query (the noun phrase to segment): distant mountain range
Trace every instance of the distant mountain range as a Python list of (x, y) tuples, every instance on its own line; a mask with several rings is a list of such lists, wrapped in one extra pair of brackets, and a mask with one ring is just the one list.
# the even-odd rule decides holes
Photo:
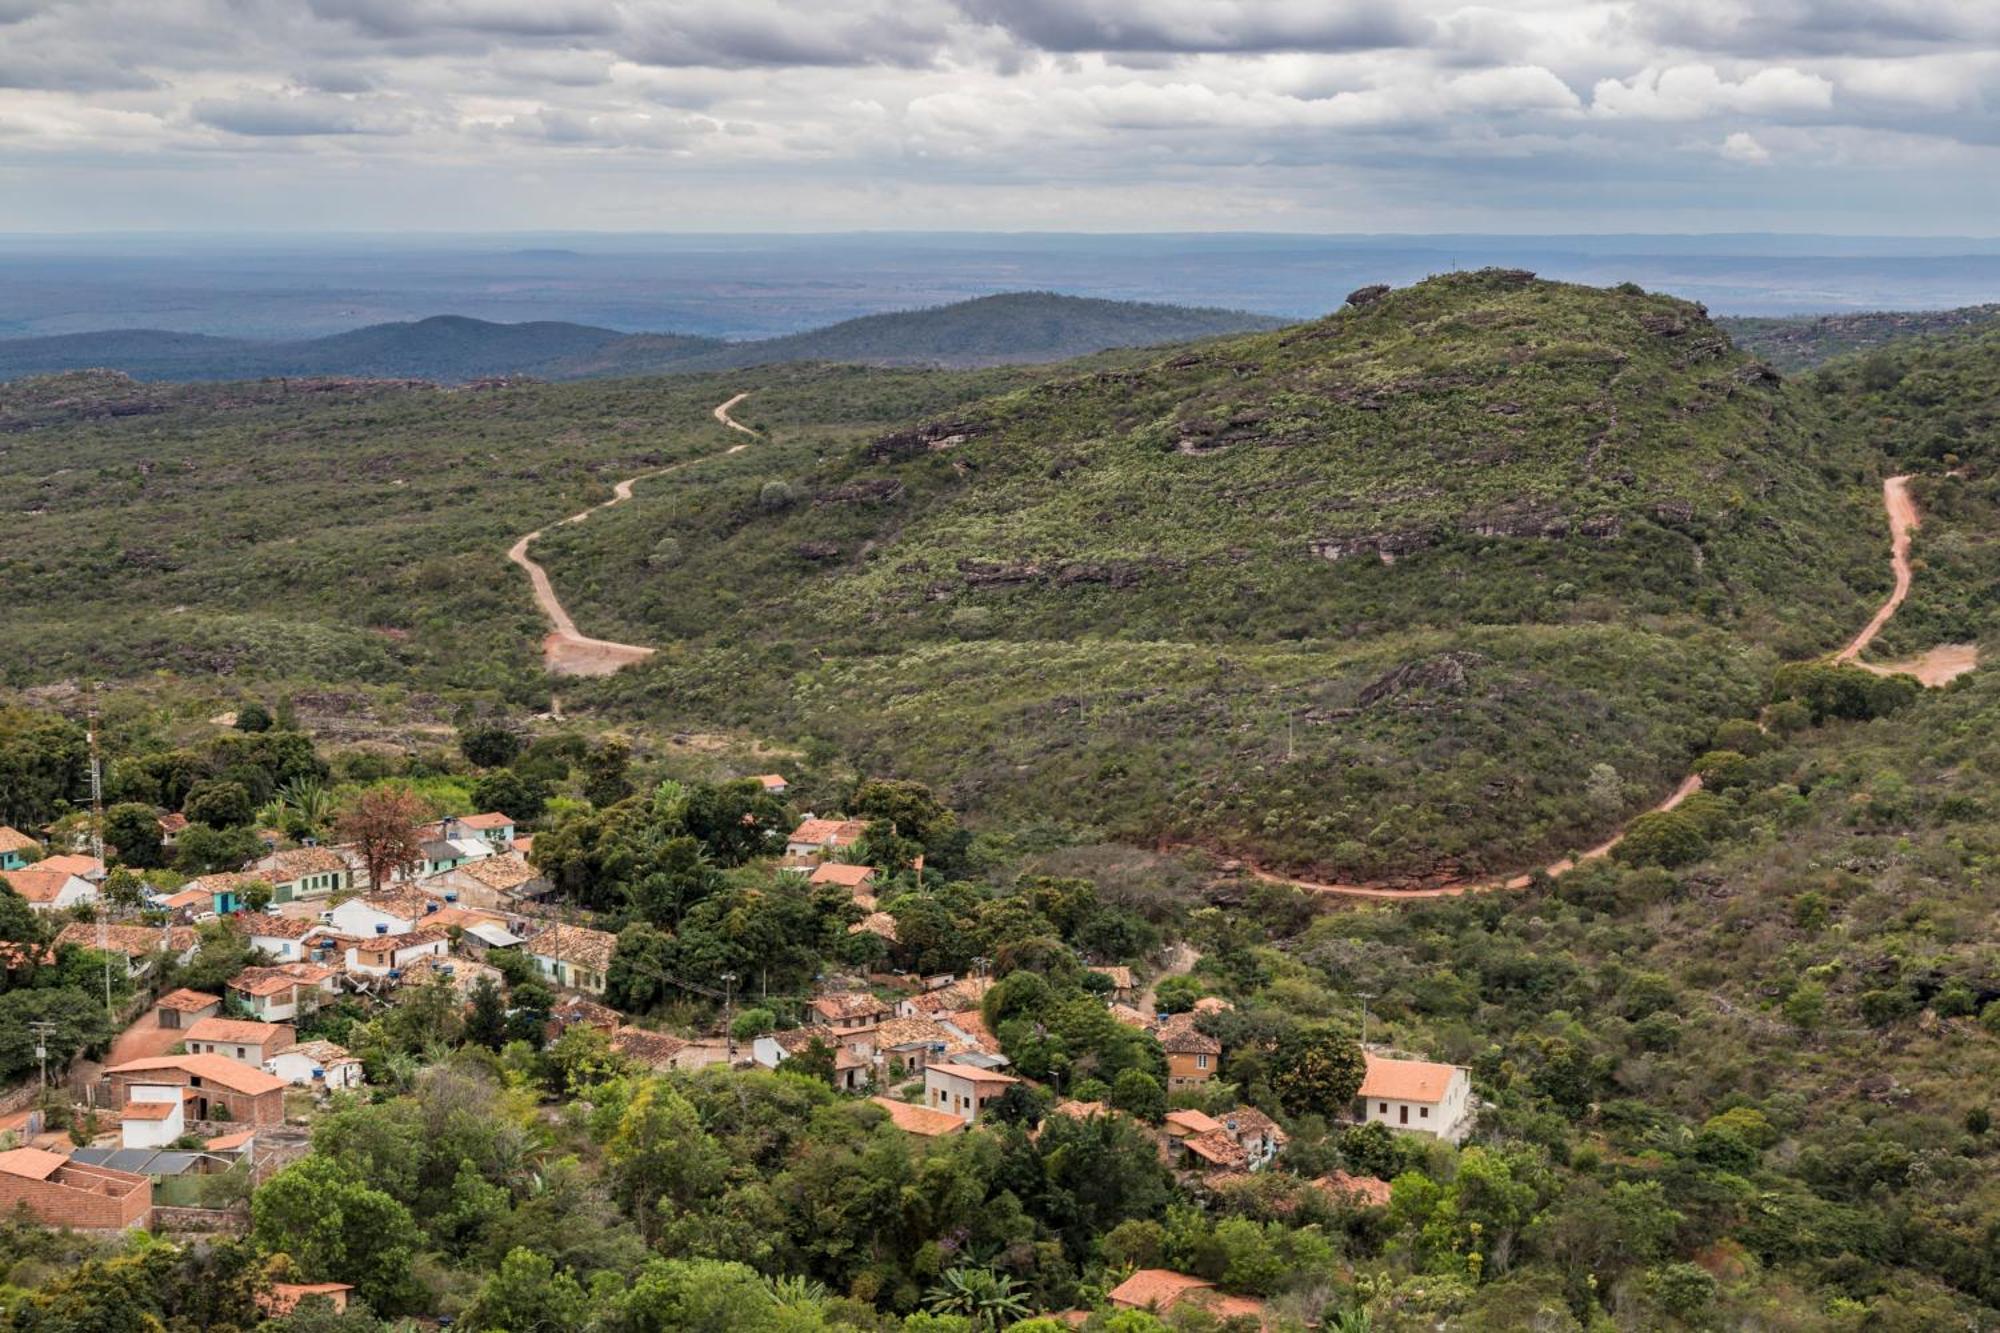
[(1111, 348), (1146, 346), (1276, 328), (1288, 321), (1245, 312), (1080, 298), (1045, 292), (1006, 293), (938, 307), (862, 317), (796, 335), (742, 342), (664, 333), (632, 333), (567, 322), (496, 323), (454, 315), (374, 325), (330, 336), (294, 341), (265, 341), (137, 329), (0, 340), (0, 380), (88, 368), (114, 369), (144, 380), (194, 381), (327, 376), (421, 379), (454, 382), (505, 375), (568, 379), (710, 371), (798, 361), (962, 367), (1057, 361)]

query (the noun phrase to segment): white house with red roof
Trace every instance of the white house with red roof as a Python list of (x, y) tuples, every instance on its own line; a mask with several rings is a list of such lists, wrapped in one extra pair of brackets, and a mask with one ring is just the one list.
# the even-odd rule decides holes
[(1358, 1120), (1364, 1123), (1381, 1123), (1397, 1130), (1434, 1135), (1453, 1143), (1461, 1141), (1470, 1130), (1473, 1108), (1468, 1068), (1433, 1062), (1385, 1057), (1365, 1052), (1366, 1073), (1357, 1094)]
[(926, 1064), (924, 1071), (925, 1085), (925, 1104), (929, 1109), (956, 1115), (968, 1125), (975, 1123), (985, 1104), (1004, 1094), (1008, 1087), (1021, 1081), (1017, 1078), (995, 1070), (947, 1061)]

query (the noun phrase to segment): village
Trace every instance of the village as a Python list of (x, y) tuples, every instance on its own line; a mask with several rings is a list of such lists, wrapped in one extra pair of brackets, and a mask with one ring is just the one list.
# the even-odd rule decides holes
[[(758, 1023), (757, 996), (739, 976), (659, 979), (722, 1002), (706, 1030), (672, 1032), (643, 1024), (605, 1003), (619, 938), (564, 901), (535, 861), (535, 837), (500, 810), (430, 820), (412, 828), (399, 857), (350, 843), (292, 842), (267, 829), (263, 853), (237, 870), (200, 875), (169, 891), (143, 886), (137, 905), (121, 911), (102, 893), (107, 871), (92, 847), (52, 849), (13, 828), (0, 827), (0, 874), (31, 910), (59, 922), (49, 954), (66, 944), (117, 959), (141, 1003), (101, 1065), (82, 1063), (67, 1087), (80, 1101), (70, 1119), (100, 1132), (63, 1137), (25, 1105), (3, 1121), (13, 1146), (0, 1151), (0, 1205), (19, 1205), (46, 1225), (97, 1232), (240, 1229), (240, 1204), (208, 1205), (244, 1193), (309, 1152), (314, 1118), (337, 1099), (370, 1096), (364, 1061), (336, 1042), (308, 1035), (329, 1005), (394, 1006), (423, 991), (468, 1010), (531, 975), (555, 997), (543, 1014), (508, 1013), (551, 1044), (573, 1029), (601, 1035), (605, 1049), (632, 1069), (657, 1074), (714, 1068), (810, 1071), (841, 1094), (867, 1101), (912, 1140), (941, 1140), (1024, 1119), (1125, 1119), (1147, 1136), (1165, 1166), (1198, 1190), (1217, 1191), (1283, 1165), (1289, 1135), (1269, 1113), (1246, 1104), (1197, 1106), (1223, 1066), (1225, 1046), (1203, 1020), (1228, 1013), (1230, 1001), (1174, 987), (1196, 958), (1184, 943), (1162, 951), (1151, 966), (1087, 961), (1089, 989), (1111, 1021), (1155, 1047), (1171, 1109), (1116, 1106), (1117, 1097), (1071, 1098), (1014, 1068), (983, 1008), (998, 981), (985, 958), (967, 972), (924, 975), (881, 964), (821, 976), (794, 1026)], [(895, 946), (899, 920), (878, 901), (883, 870), (856, 858), (870, 822), (803, 814), (762, 856), (774, 884), (845, 896), (852, 934)], [(1343, 1120), (1456, 1144), (1471, 1132), (1477, 1107), (1466, 1068), (1372, 1050)], [(1260, 1303), (1195, 1275), (1143, 1267), (1108, 1293), (1113, 1306), (1165, 1313), (1183, 1301), (1218, 1318), (1257, 1317)], [(250, 960), (213, 993), (162, 982), (219, 930), (241, 944)], [(1388, 1180), (1334, 1169), (1310, 1182), (1346, 1209), (1384, 1209), (1391, 1199)], [(269, 1298), (290, 1305), (312, 1295), (344, 1308), (348, 1285), (281, 1282)], [(166, 847), (188, 827), (183, 815), (159, 816)], [(769, 773), (746, 780), (782, 800), (786, 779)]]

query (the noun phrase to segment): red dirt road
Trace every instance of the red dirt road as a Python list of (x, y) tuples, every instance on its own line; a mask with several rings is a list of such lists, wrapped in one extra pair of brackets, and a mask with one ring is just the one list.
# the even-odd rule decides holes
[[(544, 567), (527, 553), (530, 546), (546, 529), (537, 529), (521, 537), (508, 551), (507, 558), (528, 573), (536, 603), (553, 627), (542, 643), (546, 670), (555, 675), (606, 676), (654, 654), (654, 648), (593, 638), (581, 634), (557, 596)], [(615, 483), (611, 499), (561, 520), (564, 525), (582, 522), (595, 512), (630, 500), (635, 482), (666, 474), (707, 460), (698, 458), (642, 473)], [(716, 420), (729, 428), (754, 436), (756, 432), (729, 417), (729, 410), (749, 395), (741, 392), (712, 410)], [(730, 455), (739, 452), (748, 446), (738, 443), (723, 452)]]

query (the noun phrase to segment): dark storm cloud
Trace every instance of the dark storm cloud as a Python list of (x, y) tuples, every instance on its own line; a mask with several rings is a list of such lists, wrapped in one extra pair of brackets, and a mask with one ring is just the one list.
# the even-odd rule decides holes
[(1654, 40), (1704, 50), (1765, 58), (1790, 55), (1834, 55), (1875, 56), (1954, 48), (1963, 44), (2000, 39), (2000, 4), (1993, 0), (1649, 0), (1635, 8), (1639, 30)]
[(371, 35), (395, 38), (419, 37), (442, 32), (458, 32), (498, 38), (542, 39), (604, 36), (620, 27), (620, 8), (606, 0), (309, 0), (310, 11), (322, 19), (345, 23)]
[(304, 93), (292, 96), (276, 95), (196, 102), (191, 114), (198, 123), (233, 134), (254, 137), (303, 137), (402, 134), (412, 127), (407, 112), (331, 97)]
[(616, 44), (621, 54), (637, 62), (659, 66), (784, 67), (924, 66), (936, 60), (948, 37), (943, 12), (921, 3), (867, 1), (846, 5), (798, 5), (775, 0), (733, 0), (728, 4), (692, 3), (654, 4), (635, 10)]
[(1380, 0), (962, 0), (963, 11), (977, 20), (1000, 27), (1018, 39), (1050, 52), (1340, 52), (1422, 45), (1435, 25), (1411, 13), (1412, 6)]

